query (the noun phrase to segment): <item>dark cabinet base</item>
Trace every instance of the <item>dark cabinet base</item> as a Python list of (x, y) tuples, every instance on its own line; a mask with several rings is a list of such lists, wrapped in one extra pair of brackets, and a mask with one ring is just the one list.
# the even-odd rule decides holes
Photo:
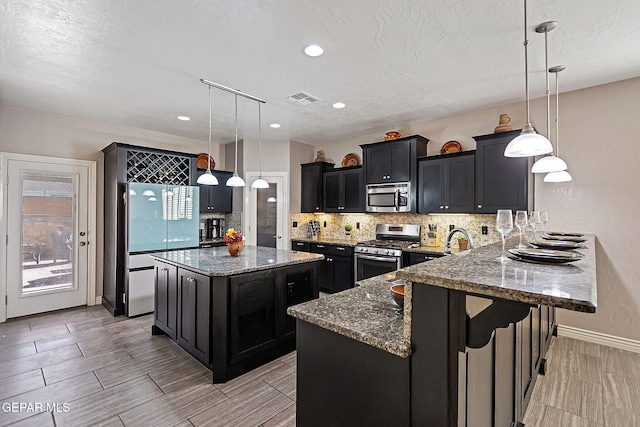
[(316, 426), (410, 426), (409, 378), (410, 374), (409, 359), (396, 356), (387, 352), (345, 337), (314, 325), (298, 320), (297, 355), (297, 425), (301, 427)]

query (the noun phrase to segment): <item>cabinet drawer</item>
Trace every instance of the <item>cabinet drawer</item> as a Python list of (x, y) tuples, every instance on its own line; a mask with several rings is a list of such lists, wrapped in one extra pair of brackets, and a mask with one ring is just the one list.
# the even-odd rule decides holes
[(338, 245), (322, 243), (310, 243), (310, 252), (317, 253), (332, 255), (343, 256), (353, 256), (353, 247), (344, 245)]
[(305, 242), (292, 240), (291, 243), (291, 248), (292, 250), (308, 252), (310, 251), (310, 244), (309, 242)]

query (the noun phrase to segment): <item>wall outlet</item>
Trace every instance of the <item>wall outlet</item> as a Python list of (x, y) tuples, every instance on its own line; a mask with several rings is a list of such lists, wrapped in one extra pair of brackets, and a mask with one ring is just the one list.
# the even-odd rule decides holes
[(360, 229), (360, 223), (358, 222), (356, 222), (356, 229)]
[(295, 228), (297, 228), (298, 224), (298, 223), (297, 221), (293, 221), (292, 227)]
[(484, 235), (488, 235), (488, 226), (481, 226), (481, 234)]
[(453, 230), (455, 227), (455, 225), (451, 225), (450, 223), (449, 227), (449, 231)]

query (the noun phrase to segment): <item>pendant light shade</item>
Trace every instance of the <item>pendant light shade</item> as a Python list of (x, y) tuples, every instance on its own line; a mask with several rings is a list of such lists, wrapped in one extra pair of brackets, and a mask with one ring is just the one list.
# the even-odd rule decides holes
[(254, 180), (250, 188), (261, 189), (269, 188), (269, 183), (263, 178), (261, 173), (262, 171), (261, 167), (262, 153), (262, 148), (261, 125), (261, 104), (262, 103), (258, 102), (258, 106), (259, 128), (259, 165), (260, 169), (259, 176), (256, 180)]
[(567, 182), (572, 181), (572, 176), (566, 171), (559, 171), (555, 172), (551, 172), (544, 176), (544, 182)]
[(238, 128), (237, 97), (237, 93), (235, 96), (235, 165), (234, 172), (233, 176), (228, 179), (225, 186), (236, 187), (244, 187), (245, 183), (243, 179), (239, 176), (237, 172), (238, 158)]
[(553, 151), (550, 141), (545, 137), (536, 133), (531, 124), (530, 119), (528, 71), (528, 50), (527, 27), (527, 13), (526, 0), (524, 0), (524, 38), (525, 60), (525, 81), (526, 103), (526, 111), (527, 121), (520, 135), (512, 140), (505, 149), (504, 155), (507, 157), (527, 157), (546, 154)]
[(212, 111), (211, 90), (211, 86), (208, 87), (209, 95), (209, 129), (208, 146), (207, 169), (205, 173), (198, 177), (197, 183), (203, 185), (218, 185), (218, 181), (216, 177), (212, 174), (211, 169), (211, 149), (212, 127)]
[(565, 161), (553, 155), (548, 155), (538, 160), (533, 166), (531, 172), (536, 173), (547, 173), (552, 172), (563, 171), (567, 169), (567, 165)]

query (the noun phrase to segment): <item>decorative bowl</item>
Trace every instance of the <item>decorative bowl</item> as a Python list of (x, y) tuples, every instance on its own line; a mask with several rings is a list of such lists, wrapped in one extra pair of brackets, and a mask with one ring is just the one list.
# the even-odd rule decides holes
[(398, 132), (393, 131), (391, 132), (387, 132), (385, 137), (385, 141), (393, 140), (399, 138), (400, 138), (401, 134)]
[(462, 151), (462, 148), (460, 143), (456, 141), (449, 141), (444, 144), (443, 145), (440, 151), (440, 154), (448, 154), (460, 152)]
[[(207, 169), (207, 160), (209, 157), (207, 153), (200, 153), (197, 158), (196, 164), (198, 169)], [(210, 168), (212, 171), (215, 167), (215, 161), (212, 156), (211, 158), (210, 156)]]
[(404, 308), (404, 286), (406, 285), (392, 285), (390, 288), (391, 295), (394, 301), (400, 308)]

